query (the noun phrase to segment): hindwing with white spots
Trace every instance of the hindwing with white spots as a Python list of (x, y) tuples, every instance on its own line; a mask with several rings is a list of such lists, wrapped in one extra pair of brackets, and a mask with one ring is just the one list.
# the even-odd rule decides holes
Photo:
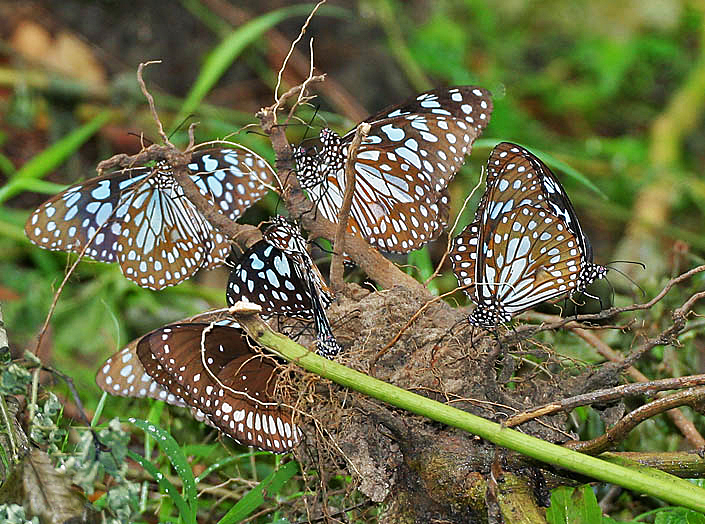
[[(154, 168), (140, 167), (126, 169), (97, 177), (71, 187), (43, 204), (28, 219), (24, 230), (31, 241), (44, 248), (79, 253), (85, 248), (85, 255), (99, 261), (119, 263), (124, 275), (142, 287), (157, 289), (180, 283), (199, 270), (223, 264), (229, 251), (227, 242), (184, 196), (183, 190), (174, 180), (170, 166), (160, 161)], [(234, 220), (265, 194), (273, 175), (271, 168), (251, 151), (228, 149), (206, 149), (195, 152), (189, 165), (192, 179), (201, 193), (220, 211)]]
[[(143, 364), (137, 354), (137, 339), (129, 345), (108, 359), (101, 367), (96, 376), (96, 382), (101, 389), (111, 395), (134, 398), (151, 398), (164, 401), (172, 405), (183, 407), (187, 406), (179, 392), (175, 394), (161, 384), (165, 383), (159, 380), (159, 375), (162, 371), (161, 367), (151, 356), (147, 363), (147, 368)], [(154, 369), (152, 373), (148, 373), (146, 368)]]
[[(446, 225), (448, 212), (447, 186), (470, 153), (472, 144), (489, 122), (492, 106), (489, 91), (472, 86), (436, 89), (419, 95), (412, 100), (386, 109), (366, 119), (372, 128), (358, 150), (354, 165), (356, 177), (348, 231), (358, 232), (372, 244), (383, 250), (404, 253), (417, 249), (440, 234)], [(345, 164), (355, 130), (342, 137), (325, 128), (321, 133), (322, 151), (309, 154), (302, 149), (296, 149), (297, 176), (322, 215), (328, 220), (336, 222), (346, 188)]]
[[(194, 417), (207, 423), (242, 444), (277, 453), (289, 451), (301, 440), (301, 431), (293, 422), (293, 411), (275, 401), (275, 390), (279, 367), (272, 359), (253, 349), (243, 331), (231, 322), (230, 326), (201, 323), (173, 324), (156, 330), (143, 337), (108, 360), (96, 377), (100, 387), (112, 394), (135, 397), (147, 396), (190, 408)], [(149, 380), (132, 377), (139, 365), (154, 386), (154, 393), (142, 386)]]

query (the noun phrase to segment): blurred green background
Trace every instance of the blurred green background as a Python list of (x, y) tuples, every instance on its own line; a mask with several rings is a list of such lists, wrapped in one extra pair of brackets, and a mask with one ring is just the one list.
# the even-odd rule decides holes
[[(287, 131), (294, 144), (327, 124), (345, 132), (368, 114), (438, 85), (477, 84), (492, 90), (496, 107), (489, 127), (476, 143), (471, 158), (451, 186), (453, 217), (479, 179), (491, 147), (503, 139), (517, 142), (550, 160), (561, 178), (594, 245), (596, 262), (628, 260), (646, 263), (646, 270), (619, 264), (652, 296), (666, 279), (705, 261), (705, 5), (700, 1), (670, 0), (498, 2), (361, 0), (329, 3), (313, 20), (283, 77), (283, 89), (302, 81), (309, 70), (309, 38), (313, 38), (314, 62), (318, 72), (328, 73), (328, 83), (315, 87), (317, 112), (300, 110), (303, 125), (291, 125)], [(278, 70), (310, 7), (292, 8), (289, 2), (266, 0), (257, 3), (196, 0), (158, 2), (80, 1), (5, 2), (0, 3), (0, 298), (14, 354), (33, 347), (56, 290), (72, 257), (40, 250), (24, 239), (23, 224), (31, 210), (62, 187), (95, 175), (95, 164), (113, 154), (138, 152), (141, 132), (148, 144), (158, 136), (134, 77), (139, 61), (162, 59), (144, 75), (175, 143), (184, 143), (187, 124), (196, 120), (198, 141), (229, 136), (273, 160), (270, 147), (252, 126), (257, 109), (271, 103)], [(185, 284), (160, 292), (143, 291), (123, 278), (117, 267), (88, 261), (81, 264), (64, 291), (40, 351), (42, 359), (73, 376), (89, 411), (100, 397), (92, 379), (100, 363), (129, 340), (163, 324), (223, 303), (227, 270), (202, 273)], [(657, 355), (647, 365), (649, 378), (702, 372), (705, 352), (702, 322), (686, 337), (687, 349), (664, 366)], [(676, 449), (682, 442), (667, 422), (655, 422), (645, 448)], [(214, 436), (190, 421), (168, 418), (164, 424), (191, 443)], [(423, 275), (445, 250), (445, 238), (411, 258)], [(275, 211), (278, 199), (271, 195), (246, 214), (244, 221), (255, 224)], [(619, 301), (630, 302), (640, 294), (625, 278), (609, 275)], [(148, 403), (110, 399), (105, 414), (146, 411)], [(439, 292), (456, 287), (449, 269), (434, 284)], [(578, 358), (597, 363), (600, 358), (573, 342)], [(456, 231), (468, 223), (480, 194), (475, 194)], [(694, 290), (705, 287), (702, 278), (689, 284)], [(76, 417), (70, 401), (65, 407), (68, 418)], [(251, 32), (233, 37), (233, 30), (245, 27)], [(283, 8), (278, 15), (266, 19), (261, 15)], [(56, 391), (64, 398), (68, 391), (60, 384)], [(652, 313), (655, 324), (663, 311)]]

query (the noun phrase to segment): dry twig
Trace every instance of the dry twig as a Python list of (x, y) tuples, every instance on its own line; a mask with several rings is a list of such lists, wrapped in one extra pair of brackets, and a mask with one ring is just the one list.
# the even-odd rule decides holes
[(677, 407), (685, 405), (695, 406), (701, 404), (705, 399), (705, 385), (670, 395), (651, 402), (633, 411), (619, 421), (604, 434), (590, 441), (574, 442), (565, 443), (565, 446), (580, 452), (592, 455), (598, 454), (611, 448), (623, 440), (633, 428), (640, 423), (659, 414)]
[(330, 279), (333, 289), (337, 292), (341, 291), (344, 287), (343, 276), (343, 262), (345, 251), (345, 240), (351, 208), (355, 190), (356, 180), (355, 160), (359, 149), (363, 141), (369, 132), (371, 127), (369, 124), (363, 122), (357, 127), (355, 135), (349, 148), (345, 166), (346, 187), (343, 202), (338, 214), (338, 225), (335, 237), (333, 254), (330, 269)]
[(659, 391), (687, 388), (705, 384), (705, 374), (682, 377), (672, 378), (646, 382), (638, 382), (590, 392), (540, 406), (513, 416), (506, 421), (504, 425), (508, 427), (513, 427), (538, 417), (552, 414), (562, 411), (568, 411), (581, 406), (618, 400), (627, 397), (647, 394)]

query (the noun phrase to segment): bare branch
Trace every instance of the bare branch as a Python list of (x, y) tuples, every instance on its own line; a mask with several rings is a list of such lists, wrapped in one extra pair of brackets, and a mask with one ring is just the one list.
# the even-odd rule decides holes
[(685, 405), (695, 406), (702, 403), (705, 398), (705, 385), (667, 396), (640, 407), (624, 417), (604, 434), (594, 440), (578, 442), (569, 442), (563, 445), (574, 450), (593, 455), (601, 453), (613, 447), (624, 439), (632, 429), (642, 422), (659, 414), (677, 407)]
[(277, 81), (274, 94), (276, 103), (275, 106), (275, 112), (281, 104), (281, 100), (278, 95), (282, 80), (282, 76), (293, 53), (296, 45), (303, 37), (313, 17), (321, 6), (326, 3), (326, 0), (320, 0), (314, 7), (302, 26), (299, 34), (295, 40), (291, 44), (289, 51), (284, 59), (281, 67), (277, 75)]
[(137, 74), (137, 78), (142, 92), (148, 102), (152, 116), (156, 124), (157, 124), (158, 132), (164, 144), (174, 147), (169, 140), (164, 130), (155, 107), (154, 99), (147, 89), (143, 77), (143, 71), (145, 66), (156, 64), (160, 64), (162, 60), (155, 60), (142, 63), (139, 64)]
[(343, 202), (338, 213), (338, 225), (335, 237), (333, 254), (330, 269), (330, 279), (333, 289), (337, 292), (341, 291), (344, 287), (343, 276), (344, 271), (343, 264), (345, 249), (345, 239), (348, 226), (349, 217), (356, 184), (355, 158), (363, 140), (365, 139), (371, 128), (370, 124), (364, 123), (359, 124), (352, 142), (348, 150), (348, 155), (345, 165), (346, 187)]
[[(554, 322), (545, 323), (539, 326), (527, 325), (517, 327), (515, 333), (529, 333), (525, 336), (530, 336), (541, 331), (557, 329), (573, 323), (572, 325), (579, 325), (580, 322), (596, 320), (602, 320), (613, 317), (621, 313), (634, 311), (647, 310), (651, 308), (665, 296), (673, 287), (694, 275), (705, 271), (705, 265), (701, 265), (686, 272), (670, 280), (656, 296), (647, 302), (623, 307), (615, 307), (607, 309), (595, 314), (587, 314), (561, 319)], [(703, 296), (694, 295), (692, 303), (685, 303), (677, 312), (681, 315), (685, 315), (696, 301)]]
[(513, 427), (541, 416), (548, 415), (562, 411), (568, 411), (580, 406), (617, 400), (628, 397), (653, 393), (659, 391), (688, 388), (705, 384), (705, 374), (671, 378), (647, 382), (638, 382), (590, 392), (547, 404), (513, 416), (506, 421), (504, 425), (508, 427)]
[[(261, 110), (258, 114), (262, 128), (270, 138), (277, 159), (276, 167), (284, 186), (282, 194), (290, 216), (301, 220), (303, 226), (310, 232), (312, 237), (321, 237), (334, 240), (337, 226), (315, 212), (313, 204), (306, 198), (294, 174), (293, 158), (283, 128), (277, 124), (273, 106)], [(346, 254), (382, 287), (390, 288), (396, 285), (402, 285), (430, 297), (430, 294), (423, 285), (410, 276), (402, 272), (360, 236), (346, 238)], [(298, 93), (301, 85), (289, 91)]]

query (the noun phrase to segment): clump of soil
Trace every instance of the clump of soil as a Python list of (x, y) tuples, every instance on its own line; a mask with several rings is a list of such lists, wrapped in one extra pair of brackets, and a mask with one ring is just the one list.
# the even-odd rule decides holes
[[(429, 298), (402, 287), (378, 292), (368, 292), (350, 284), (345, 295), (328, 311), (336, 336), (346, 349), (337, 360), (346, 365), (397, 386), (497, 422), (528, 408), (575, 394), (576, 377), (561, 371), (559, 364), (549, 357), (542, 368), (550, 373), (541, 372), (528, 377), (511, 352), (527, 352), (527, 347), (509, 344), (503, 328), (493, 335), (470, 327), (463, 312), (442, 301), (431, 304), (387, 352), (380, 353)], [(300, 420), (307, 442), (297, 453), (305, 471), (309, 467), (319, 470), (322, 479), (341, 473), (352, 474), (358, 481), (358, 489), (375, 502), (388, 501), (407, 508), (416, 505), (415, 518), (419, 517), (419, 506), (429, 507), (459, 521), (468, 518), (478, 500), (471, 486), (488, 473), (495, 457), (495, 447), (477, 437), (392, 407), (328, 381), (307, 376), (302, 382), (308, 389), (300, 406), (309, 416)], [(520, 426), (522, 431), (552, 442), (563, 442), (571, 438), (565, 414), (559, 414)], [(543, 349), (541, 355), (545, 360), (548, 355)]]

